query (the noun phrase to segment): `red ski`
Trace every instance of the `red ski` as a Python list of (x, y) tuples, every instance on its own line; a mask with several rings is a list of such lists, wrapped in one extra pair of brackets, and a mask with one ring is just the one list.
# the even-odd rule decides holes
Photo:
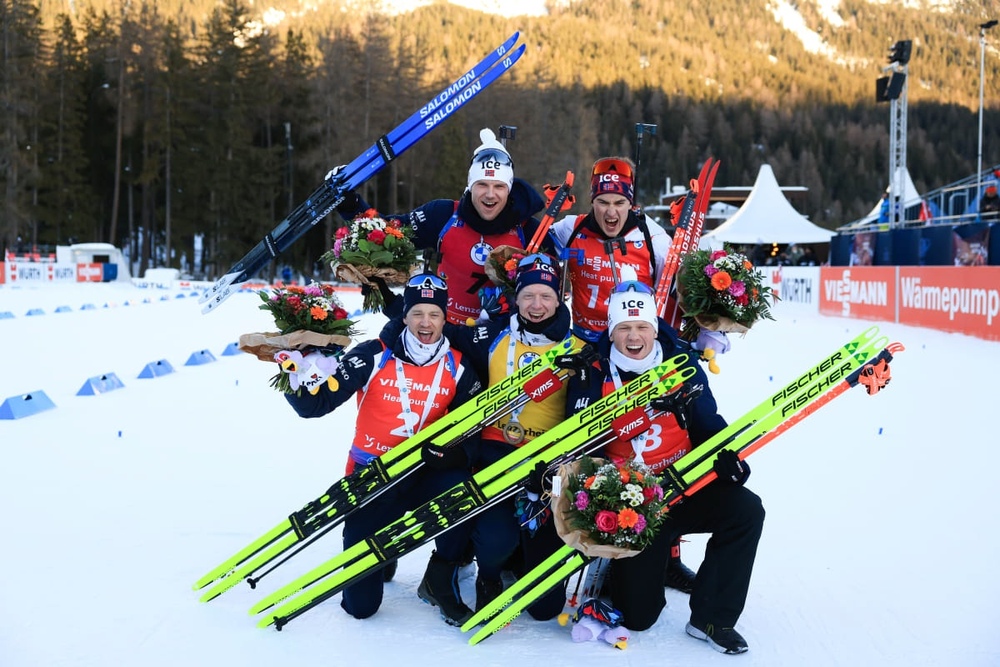
[(709, 157), (703, 165), (697, 180), (692, 180), (689, 191), (684, 198), (679, 213), (673, 217), (675, 228), (673, 240), (661, 273), (656, 284), (656, 294), (657, 312), (660, 317), (665, 317), (669, 298), (682, 255), (698, 245), (709, 203), (712, 188), (720, 162)]

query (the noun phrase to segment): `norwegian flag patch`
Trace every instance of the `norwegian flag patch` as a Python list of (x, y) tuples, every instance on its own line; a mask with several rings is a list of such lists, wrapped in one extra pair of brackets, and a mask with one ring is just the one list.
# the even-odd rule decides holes
[(640, 315), (640, 310), (637, 308), (631, 308), (629, 309), (628, 310), (628, 317), (639, 317)]
[(421, 298), (429, 298), (433, 299), (434, 297), (434, 290), (430, 289), (422, 289), (421, 292)]

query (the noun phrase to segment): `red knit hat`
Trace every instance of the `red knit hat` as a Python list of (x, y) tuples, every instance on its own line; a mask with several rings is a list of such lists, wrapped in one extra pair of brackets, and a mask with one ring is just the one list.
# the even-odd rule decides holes
[(634, 172), (631, 161), (625, 158), (602, 158), (595, 163), (592, 171), (591, 200), (602, 194), (608, 193), (621, 195), (626, 197), (630, 203), (634, 203)]

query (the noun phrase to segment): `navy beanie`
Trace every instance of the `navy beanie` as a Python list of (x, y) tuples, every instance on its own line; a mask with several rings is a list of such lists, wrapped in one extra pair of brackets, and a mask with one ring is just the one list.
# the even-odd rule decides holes
[(405, 316), (413, 306), (420, 304), (430, 304), (438, 306), (443, 313), (447, 313), (448, 297), (446, 281), (435, 274), (418, 274), (409, 279), (404, 290), (404, 303), (403, 312)]
[(519, 266), (516, 277), (515, 291), (519, 292), (528, 285), (541, 284), (548, 286), (558, 295), (560, 290), (559, 284), (560, 280), (558, 268), (547, 256), (539, 254), (534, 256), (534, 261), (530, 261), (532, 257), (521, 260), (522, 264), (526, 264), (526, 259), (530, 262), (525, 265)]

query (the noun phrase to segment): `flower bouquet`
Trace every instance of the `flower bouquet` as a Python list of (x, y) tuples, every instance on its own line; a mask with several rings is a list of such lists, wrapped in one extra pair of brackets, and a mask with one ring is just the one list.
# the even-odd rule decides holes
[(556, 530), (564, 542), (590, 557), (621, 558), (634, 556), (651, 543), (665, 517), (665, 502), (660, 480), (644, 465), (631, 460), (619, 464), (585, 456), (573, 462), (560, 466), (558, 473), (562, 490), (553, 501), (553, 517)]
[(245, 334), (240, 337), (239, 348), (267, 362), (279, 361), (283, 369), (271, 379), (271, 386), (285, 393), (296, 393), (303, 384), (309, 385), (304, 379), (311, 366), (326, 373), (323, 379), (336, 369), (335, 362), (350, 343), (355, 325), (337, 298), (331, 285), (313, 283), (305, 287), (293, 285), (259, 292), (263, 304), (258, 308), (271, 312), (279, 332)]
[(734, 252), (727, 246), (722, 250), (696, 250), (685, 255), (682, 260), (678, 278), (679, 305), (684, 312), (684, 322), (681, 333), (682, 337), (688, 340), (695, 340), (701, 328), (716, 331), (746, 333), (754, 323), (763, 318), (774, 319), (769, 309), (776, 297), (770, 287), (765, 285), (763, 276), (743, 254)]
[(503, 245), (493, 249), (489, 255), (484, 270), (487, 275), (494, 284), (502, 288), (512, 296), (515, 292), (515, 281), (519, 262), (527, 255), (523, 249), (507, 245)]
[(339, 280), (373, 287), (364, 291), (363, 309), (370, 311), (381, 311), (385, 305), (381, 292), (369, 279), (377, 276), (390, 285), (404, 285), (409, 277), (412, 266), (417, 262), (417, 252), (412, 240), (413, 229), (395, 220), (387, 221), (370, 210), (364, 214), (350, 221), (347, 226), (338, 228), (336, 232), (333, 247), (321, 257), (322, 261), (330, 263)]

